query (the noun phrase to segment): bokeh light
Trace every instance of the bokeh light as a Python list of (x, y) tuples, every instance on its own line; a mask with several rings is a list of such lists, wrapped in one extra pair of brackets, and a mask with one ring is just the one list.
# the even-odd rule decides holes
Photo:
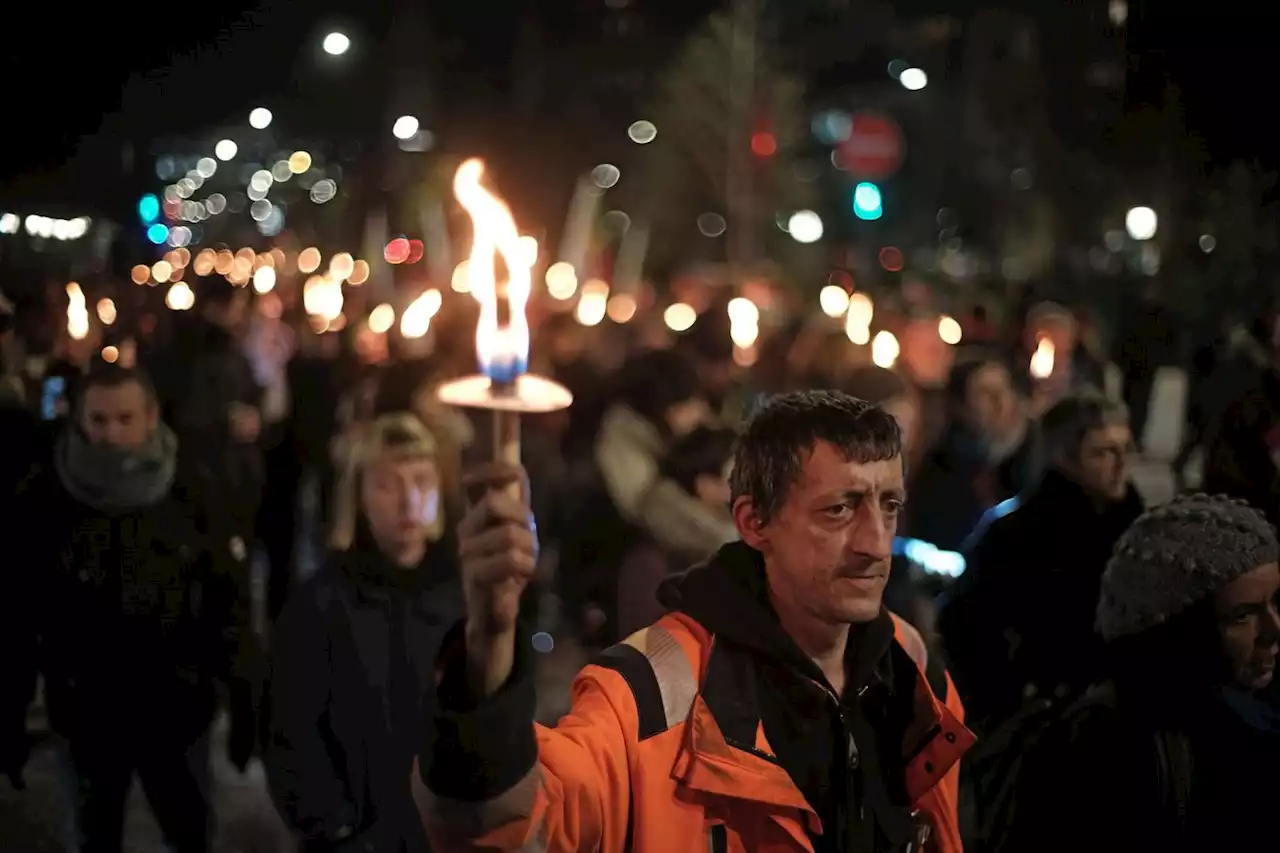
[(392, 130), (393, 136), (399, 140), (408, 140), (415, 136), (419, 130), (419, 121), (416, 117), (409, 115), (399, 117), (394, 123)]
[(651, 122), (647, 120), (640, 120), (631, 124), (628, 130), (628, 135), (631, 140), (638, 144), (647, 144), (651, 142), (656, 138), (657, 132), (656, 126)]
[(327, 33), (322, 42), (322, 48), (326, 54), (333, 56), (339, 56), (344, 54), (350, 49), (350, 38), (345, 34), (338, 31)]
[(674, 332), (684, 332), (690, 329), (696, 323), (697, 313), (693, 307), (685, 303), (678, 302), (668, 306), (664, 312), (663, 318), (666, 326)]
[(384, 334), (391, 329), (395, 322), (395, 312), (393, 306), (384, 302), (375, 307), (369, 315), (368, 324), (370, 330), (379, 334)]
[(822, 220), (815, 211), (803, 210), (795, 213), (789, 218), (787, 230), (795, 241), (804, 244), (811, 244), (822, 238), (824, 231)]

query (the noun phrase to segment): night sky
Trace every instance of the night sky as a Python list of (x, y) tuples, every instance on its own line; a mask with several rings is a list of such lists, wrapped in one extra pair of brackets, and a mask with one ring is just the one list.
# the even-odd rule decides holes
[[(341, 11), (383, 5), (321, 0), (253, 4), (229, 0), (210, 4), (101, 4), (70, 8), (52, 3), (24, 3), (22, 31), (10, 30), (2, 55), (6, 125), (0, 183), (26, 172), (57, 169), (84, 135), (119, 129), (120, 119), (102, 117), (120, 111), (122, 96), (134, 134), (195, 129), (239, 110), (278, 81), (288, 81), (301, 53), (331, 24), (377, 32), (385, 23), (355, 20)], [(1204, 5), (1131, 0), (1138, 18), (1130, 37), (1135, 47), (1153, 53), (1183, 91), (1190, 127), (1207, 141), (1216, 160), (1254, 156), (1274, 166), (1279, 133), (1268, 115), (1275, 76), (1271, 29), (1262, 18), (1267, 7), (1234, 0)], [(504, 17), (514, 30), (523, 0), (451, 4), (449, 38), (469, 40), (484, 32), (498, 44), (511, 42), (493, 29)], [(482, 61), (472, 60), (462, 73), (490, 76)], [(157, 84), (154, 73), (176, 64), (177, 69)], [(496, 56), (489, 64), (503, 66), (506, 57)], [(1138, 12), (1140, 1), (1152, 8)]]

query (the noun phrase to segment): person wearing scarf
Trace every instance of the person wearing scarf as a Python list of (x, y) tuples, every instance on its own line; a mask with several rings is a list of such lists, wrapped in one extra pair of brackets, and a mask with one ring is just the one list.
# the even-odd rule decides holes
[[(5, 516), (18, 552), (0, 577), (5, 654), (0, 659), (0, 769), (19, 780), (25, 757), (23, 722), (37, 674), (43, 675), (50, 725), (64, 751), (75, 837), (69, 848), (91, 853), (120, 853), (125, 803), (135, 772), (168, 845), (176, 853), (208, 853), (210, 814), (207, 792), (208, 731), (216, 709), (216, 682), (229, 679), (238, 641), (227, 628), (239, 623), (240, 592), (234, 583), (226, 530), (195, 483), (179, 475), (178, 442), (161, 420), (151, 381), (140, 371), (102, 363), (87, 374), (79, 388), (73, 418), (57, 440), (51, 464), (28, 479)], [(232, 758), (243, 769), (248, 751)]]
[(304, 853), (427, 853), (428, 845), (409, 786), (414, 761), (432, 736), (421, 724), (437, 714), (434, 672), (446, 631), (462, 617), (464, 611), (455, 541), (447, 528), (438, 443), (424, 424), (409, 413), (385, 414), (360, 428), (347, 447), (329, 542), (336, 550), (319, 572), (293, 592), (273, 630), (265, 761), (272, 797), (285, 820), (302, 841)]

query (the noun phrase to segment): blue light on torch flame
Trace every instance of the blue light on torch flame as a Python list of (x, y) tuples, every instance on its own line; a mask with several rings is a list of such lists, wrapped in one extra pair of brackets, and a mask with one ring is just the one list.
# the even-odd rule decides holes
[(527, 359), (518, 357), (513, 354), (503, 353), (495, 355), (491, 362), (487, 364), (481, 361), (479, 365), (480, 372), (487, 376), (494, 385), (507, 385), (514, 384), (519, 377), (526, 373), (528, 368)]

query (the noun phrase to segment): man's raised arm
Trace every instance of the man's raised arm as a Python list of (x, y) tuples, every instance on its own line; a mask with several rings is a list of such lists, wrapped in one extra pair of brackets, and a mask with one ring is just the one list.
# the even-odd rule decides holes
[(575, 679), (572, 710), (554, 730), (535, 725), (535, 675), (528, 637), (520, 637), (516, 624), (520, 597), (535, 569), (537, 548), (526, 504), (500, 489), (523, 478), (518, 470), (492, 469), (481, 476), (488, 490), (459, 527), (459, 550), (468, 616), (445, 644), (439, 667), (440, 714), (434, 722), (434, 742), (420, 758), (414, 785), (418, 805), (432, 843), (440, 850), (622, 850), (628, 828), (630, 789), (628, 744), (637, 742), (638, 716), (623, 678), (611, 670), (590, 665)]

